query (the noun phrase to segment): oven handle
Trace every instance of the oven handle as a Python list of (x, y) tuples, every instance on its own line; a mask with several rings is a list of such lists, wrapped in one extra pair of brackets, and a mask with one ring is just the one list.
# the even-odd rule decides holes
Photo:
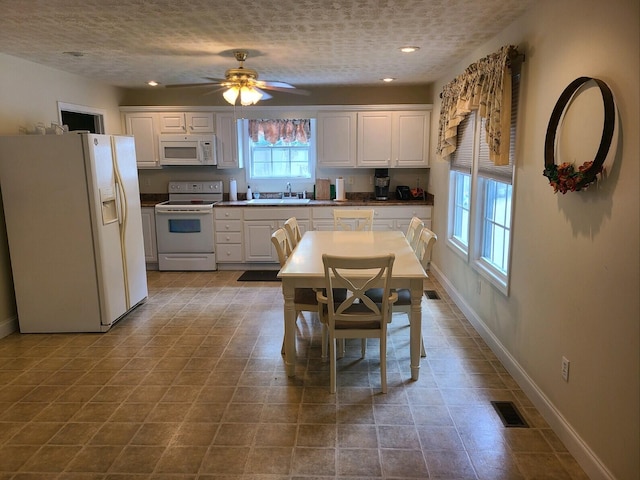
[(183, 215), (200, 215), (204, 216), (212, 214), (211, 213), (211, 211), (193, 210), (166, 210), (156, 209), (156, 213), (160, 214)]

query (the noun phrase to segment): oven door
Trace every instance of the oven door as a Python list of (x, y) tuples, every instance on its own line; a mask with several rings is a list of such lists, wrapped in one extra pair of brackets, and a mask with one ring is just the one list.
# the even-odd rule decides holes
[(182, 210), (160, 209), (156, 208), (155, 212), (158, 253), (214, 253), (214, 227), (212, 210)]

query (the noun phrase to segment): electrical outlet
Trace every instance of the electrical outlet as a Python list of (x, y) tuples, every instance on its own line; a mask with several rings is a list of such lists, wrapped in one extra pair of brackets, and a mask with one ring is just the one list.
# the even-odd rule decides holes
[(370, 176), (369, 179), (369, 184), (372, 185), (373, 185), (374, 181), (373, 179), (375, 178), (372, 176)]
[(353, 176), (349, 176), (347, 180), (349, 185), (353, 185), (354, 183), (354, 178)]
[(144, 185), (148, 187), (152, 186), (151, 185), (151, 180), (148, 178), (146, 178), (144, 182)]
[(565, 382), (568, 382), (569, 378), (569, 374), (570, 362), (567, 358), (563, 356), (562, 359), (561, 375)]

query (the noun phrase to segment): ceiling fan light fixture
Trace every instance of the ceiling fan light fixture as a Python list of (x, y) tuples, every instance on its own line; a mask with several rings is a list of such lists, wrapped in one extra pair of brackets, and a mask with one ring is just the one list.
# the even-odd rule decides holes
[(237, 99), (240, 92), (240, 88), (236, 86), (232, 86), (223, 93), (223, 96), (226, 101), (232, 105), (235, 105), (235, 103)]
[(247, 106), (250, 105), (255, 104), (262, 98), (263, 94), (253, 87), (248, 87), (244, 86), (240, 88), (240, 101), (243, 106)]

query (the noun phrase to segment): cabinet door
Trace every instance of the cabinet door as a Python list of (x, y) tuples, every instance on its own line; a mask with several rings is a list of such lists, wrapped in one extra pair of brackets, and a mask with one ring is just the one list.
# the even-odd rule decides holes
[(322, 167), (354, 167), (356, 163), (357, 139), (357, 114), (353, 112), (319, 112), (317, 118), (318, 146), (318, 165)]
[(238, 153), (238, 132), (236, 115), (232, 113), (216, 113), (217, 169), (234, 168), (242, 168), (242, 163)]
[(357, 163), (359, 167), (385, 168), (391, 166), (392, 150), (392, 112), (362, 112), (358, 114), (358, 148)]
[(167, 113), (159, 113), (160, 133), (186, 133), (185, 116), (183, 112), (169, 112)]
[(154, 113), (142, 112), (140, 113), (130, 113), (125, 115), (125, 123), (126, 133), (134, 136), (135, 140), (135, 147), (137, 164), (138, 168), (159, 168), (159, 161), (157, 135), (157, 115)]
[(278, 259), (275, 250), (272, 245), (271, 238), (272, 232), (276, 229), (275, 221), (244, 221), (245, 257), (245, 262), (261, 262), (278, 263)]
[(214, 133), (213, 114), (209, 112), (186, 112), (185, 116), (186, 118), (186, 129), (187, 133)]
[(392, 136), (394, 147), (392, 165), (396, 167), (423, 167), (428, 166), (430, 123), (430, 111), (403, 111), (401, 112), (394, 112), (394, 116)]
[(155, 216), (155, 209), (152, 207), (143, 207), (141, 209), (143, 236), (145, 260), (148, 263), (158, 262), (156, 239)]

